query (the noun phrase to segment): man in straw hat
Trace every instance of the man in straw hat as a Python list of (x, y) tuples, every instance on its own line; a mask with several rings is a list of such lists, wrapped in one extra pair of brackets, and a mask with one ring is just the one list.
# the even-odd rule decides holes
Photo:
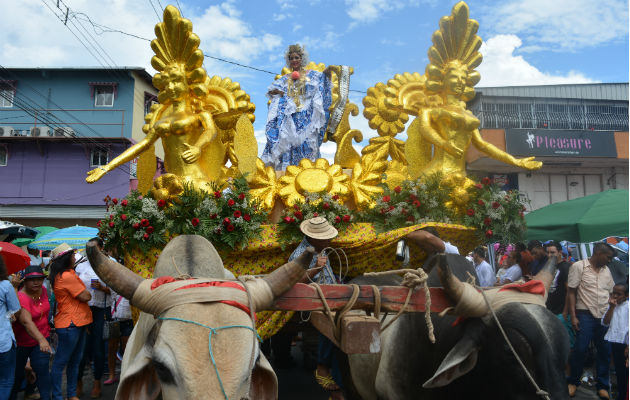
[[(323, 217), (316, 217), (303, 221), (300, 225), (301, 232), (305, 235), (304, 238), (298, 247), (292, 254), (289, 259), (290, 261), (299, 256), (310, 246), (315, 247), (316, 253), (311, 262), (309, 276), (314, 276), (313, 280), (318, 283), (323, 284), (334, 284), (339, 283), (332, 270), (328, 257), (323, 253), (324, 249), (328, 248), (332, 239), (338, 235), (338, 231)], [(340, 386), (341, 380), (341, 375), (335, 355), (335, 346), (325, 335), (319, 334), (317, 369), (315, 371), (315, 376), (318, 384), (330, 393), (332, 399), (337, 400), (344, 399), (343, 393)]]

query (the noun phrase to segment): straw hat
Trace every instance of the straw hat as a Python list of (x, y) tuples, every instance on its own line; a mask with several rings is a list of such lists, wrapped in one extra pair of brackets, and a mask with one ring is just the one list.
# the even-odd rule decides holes
[(62, 243), (54, 249), (52, 250), (51, 255), (51, 260), (55, 259), (71, 251), (75, 251), (75, 249), (74, 249), (67, 244), (66, 243)]
[(325, 218), (321, 217), (316, 217), (303, 221), (300, 225), (300, 229), (302, 233), (307, 236), (314, 239), (332, 239), (338, 235), (338, 230), (331, 226)]

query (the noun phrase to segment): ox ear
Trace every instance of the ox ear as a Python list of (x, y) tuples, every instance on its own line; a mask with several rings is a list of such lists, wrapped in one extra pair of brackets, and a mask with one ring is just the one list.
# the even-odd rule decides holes
[(143, 348), (134, 358), (127, 367), (123, 377), (122, 377), (116, 393), (116, 400), (123, 399), (154, 400), (160, 398), (161, 392), (161, 384), (148, 356)]
[(250, 398), (260, 400), (278, 400), (278, 383), (277, 378), (270, 364), (262, 352), (261, 352), (252, 372), (250, 390)]
[(423, 388), (433, 388), (445, 386), (449, 384), (456, 379), (464, 375), (473, 369), (476, 365), (480, 348), (481, 348), (480, 341), (481, 336), (484, 331), (484, 324), (467, 324), (465, 333), (456, 345), (451, 349), (442, 362), (433, 376), (423, 384)]

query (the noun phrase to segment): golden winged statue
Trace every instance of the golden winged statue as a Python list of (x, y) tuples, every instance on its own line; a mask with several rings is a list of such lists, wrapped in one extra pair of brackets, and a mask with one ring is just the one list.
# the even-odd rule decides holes
[[(451, 15), (442, 17), (439, 23), (440, 29), (434, 32), (432, 39), (433, 43), (428, 52), (430, 62), (426, 68), (424, 75), (413, 73), (398, 74), (385, 85), (381, 83), (369, 89), (364, 101), (365, 106), (364, 113), (372, 128), (377, 129), (381, 138), (373, 138), (369, 146), (363, 149), (364, 154), (374, 152), (387, 143), (390, 147), (389, 153), (393, 160), (406, 164), (409, 178), (415, 179), (423, 175), (440, 173), (447, 179), (467, 183), (465, 155), (471, 144), (494, 159), (530, 170), (538, 169), (543, 165), (532, 157), (518, 159), (485, 141), (479, 131), (480, 122), (466, 107), (466, 102), (474, 98), (475, 92), (473, 88), (480, 80), (480, 74), (475, 70), (482, 62), (482, 55), (478, 51), (482, 43), (481, 37), (477, 36), (478, 22), (469, 18), (469, 7), (462, 1), (453, 6)], [(400, 152), (401, 144), (392, 138), (403, 129), (409, 115), (417, 116), (407, 129), (408, 140), (404, 143), (404, 158)]]
[(171, 198), (180, 191), (183, 183), (187, 182), (201, 190), (210, 191), (212, 181), (220, 185), (224, 181), (226, 174), (225, 164), (229, 158), (233, 167), (243, 172), (252, 172), (256, 169), (257, 145), (252, 126), (255, 107), (238, 83), (215, 76), (210, 78), (203, 67), (204, 53), (199, 49), (200, 39), (192, 30), (192, 21), (182, 18), (177, 8), (169, 5), (164, 11), (163, 21), (155, 26), (156, 38), (150, 43), (155, 55), (150, 62), (157, 72), (153, 78), (153, 84), (159, 91), (158, 98), (159, 104), (152, 106), (150, 113), (145, 116), (146, 123), (143, 128), (146, 137), (125, 151), (105, 166), (89, 171), (86, 181), (92, 184), (113, 169), (137, 157), (146, 151), (151, 151), (156, 140), (162, 139), (167, 174), (157, 179), (154, 187), (161, 190), (161, 197)]

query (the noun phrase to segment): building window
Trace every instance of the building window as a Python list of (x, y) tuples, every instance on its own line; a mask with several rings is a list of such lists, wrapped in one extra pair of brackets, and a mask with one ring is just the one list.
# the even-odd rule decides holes
[(102, 86), (98, 87), (95, 87), (95, 107), (112, 107), (114, 103), (114, 92), (112, 86)]
[(89, 84), (91, 92), (91, 96), (94, 97), (94, 103), (95, 107), (113, 107), (115, 99), (117, 98), (118, 83), (112, 82), (90, 82)]
[(0, 80), (0, 108), (9, 108), (13, 107), (14, 98), (16, 90), (16, 85), (17, 81), (13, 80)]
[(144, 103), (145, 107), (144, 112), (145, 115), (149, 113), (153, 104), (157, 104), (158, 103), (157, 98), (158, 97), (145, 91), (144, 96)]
[(97, 149), (92, 149), (90, 158), (91, 162), (91, 167), (97, 167), (104, 166), (108, 164), (108, 152), (107, 150)]
[(7, 145), (0, 145), (0, 167), (6, 166), (7, 164), (8, 154), (8, 150), (6, 146)]

